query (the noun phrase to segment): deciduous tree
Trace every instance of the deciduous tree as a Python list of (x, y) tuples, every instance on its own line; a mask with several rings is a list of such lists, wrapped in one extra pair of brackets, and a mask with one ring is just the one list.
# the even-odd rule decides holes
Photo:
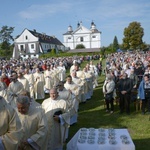
[(0, 29), (0, 34), (1, 48), (5, 50), (9, 49), (10, 46), (10, 42), (13, 41), (13, 37), (12, 34), (14, 30), (14, 27), (2, 26), (1, 31)]
[(138, 49), (142, 49), (144, 44), (142, 39), (144, 35), (144, 29), (142, 28), (140, 23), (138, 22), (131, 22), (128, 27), (127, 26), (124, 30), (123, 46), (125, 49), (130, 49), (134, 50)]

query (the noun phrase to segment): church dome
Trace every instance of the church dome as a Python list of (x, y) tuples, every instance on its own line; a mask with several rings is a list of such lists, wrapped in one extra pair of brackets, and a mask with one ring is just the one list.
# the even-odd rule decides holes
[(91, 25), (91, 26), (95, 24), (94, 23), (92, 20)]
[(80, 25), (80, 24), (78, 21), (77, 25), (77, 29)]
[(72, 32), (73, 30), (72, 31), (72, 26), (70, 24), (68, 27), (68, 32)]
[(96, 26), (92, 20), (91, 24), (91, 28), (92, 30), (96, 29)]

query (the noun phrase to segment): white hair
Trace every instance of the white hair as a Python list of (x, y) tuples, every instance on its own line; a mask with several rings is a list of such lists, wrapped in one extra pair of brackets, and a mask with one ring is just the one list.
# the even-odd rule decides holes
[(24, 104), (29, 104), (30, 102), (30, 100), (28, 96), (19, 95), (17, 98), (17, 103)]

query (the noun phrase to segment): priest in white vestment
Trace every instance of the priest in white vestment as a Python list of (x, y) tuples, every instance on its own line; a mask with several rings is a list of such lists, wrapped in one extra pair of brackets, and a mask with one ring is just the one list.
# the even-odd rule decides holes
[(87, 80), (87, 77), (84, 72), (84, 70), (81, 70), (78, 63), (75, 63), (74, 67), (74, 71), (76, 71), (76, 76), (82, 80), (84, 84), (84, 88), (85, 98), (86, 100), (91, 98), (91, 96), (90, 92), (89, 87), (92, 88), (91, 86), (94, 86), (90, 83), (92, 83), (92, 78), (88, 78)]
[[(76, 113), (76, 111), (74, 105), (74, 101), (73, 96), (70, 91), (65, 88), (64, 86), (64, 82), (62, 81), (61, 80), (57, 86), (58, 86), (58, 94), (60, 98), (66, 101), (68, 105), (68, 109), (70, 114), (70, 120)], [(66, 140), (68, 138), (68, 134), (69, 128), (68, 127), (64, 130), (66, 130), (65, 134), (66, 136)]]
[(57, 67), (59, 71), (59, 80), (61, 81), (65, 81), (66, 75), (66, 69), (62, 62), (59, 62), (59, 66)]
[(17, 74), (15, 71), (13, 74), (12, 72), (11, 78), (11, 82), (8, 87), (8, 102), (12, 107), (16, 109), (16, 99), (19, 94), (24, 90), (23, 84), (17, 80)]
[(84, 102), (82, 103), (86, 102), (85, 91), (86, 93), (85, 89), (86, 89), (85, 85), (86, 87), (85, 81), (78, 77), (77, 78), (77, 74), (76, 71), (73, 71), (71, 75), (72, 77), (72, 81), (80, 87), (81, 99), (80, 103), (81, 102)]
[(48, 132), (46, 116), (33, 105), (30, 102), (30, 100), (28, 96), (19, 95), (17, 98), (17, 112), (21, 122), (23, 130), (23, 137), (19, 146), (20, 149), (31, 150), (47, 150), (47, 138)]
[(66, 81), (66, 83), (64, 85), (65, 88), (71, 92), (71, 94), (73, 94), (76, 98), (78, 101), (79, 103), (81, 101), (80, 97), (81, 99), (81, 87), (73, 82), (72, 79), (73, 78), (69, 75), (68, 74)]
[(50, 89), (52, 89), (54, 84), (53, 76), (53, 72), (50, 70), (50, 66), (47, 66), (47, 68), (44, 72), (45, 83), (44, 87), (45, 89), (45, 93), (49, 93)]
[(73, 71), (75, 70), (75, 65), (78, 64), (77, 60), (75, 60), (74, 59), (73, 64), (70, 68), (70, 75), (72, 72)]
[(0, 125), (0, 150), (18, 150), (18, 146), (22, 137), (22, 129), (20, 121), (16, 112), (9, 104), (7, 104), (3, 97), (0, 97), (0, 120), (1, 118)]
[(54, 65), (53, 70), (52, 69), (53, 75), (54, 85), (57, 85), (58, 84), (60, 80), (59, 79), (59, 73), (60, 71), (57, 67), (57, 65)]
[(44, 74), (41, 72), (40, 72), (39, 68), (36, 68), (36, 72), (33, 74), (34, 78), (34, 85), (35, 99), (44, 99), (45, 97), (44, 87), (45, 83)]
[(78, 112), (80, 99), (81, 97), (81, 92), (80, 94), (81, 91), (79, 86), (72, 81), (72, 77), (69, 75), (68, 75), (66, 83), (65, 82), (64, 87), (68, 90), (69, 90), (72, 95), (73, 99), (73, 106), (75, 109), (76, 114), (75, 112), (75, 114), (71, 119), (70, 123), (71, 125), (77, 122)]
[(89, 64), (86, 64), (87, 72), (92, 75), (92, 81), (93, 87), (94, 89), (97, 85), (96, 80), (95, 82), (96, 78), (94, 71), (94, 68), (92, 66), (91, 68)]
[(0, 78), (0, 96), (2, 97), (7, 101), (8, 96), (7, 91), (7, 85), (5, 84), (6, 83), (1, 81), (1, 76)]
[(93, 64), (93, 61), (90, 61), (90, 65), (89, 66), (90, 70), (94, 73), (95, 76), (94, 81), (94, 87), (97, 87), (98, 85), (98, 71), (97, 67)]
[(83, 70), (81, 70), (78, 63), (75, 63), (74, 71), (73, 72), (75, 71), (76, 72), (76, 76), (81, 79), (84, 84), (84, 88), (85, 98), (83, 98), (83, 102), (85, 99), (90, 99), (88, 98), (90, 97), (86, 96), (88, 92), (88, 83), (85, 75)]
[(74, 69), (70, 72), (71, 77), (72, 76), (72, 72), (76, 71), (76, 76), (80, 78), (82, 80), (86, 79), (85, 78), (85, 76), (83, 72), (80, 68), (79, 62), (78, 64), (77, 61), (74, 65)]
[(64, 87), (64, 82), (62, 81), (60, 81), (57, 86), (56, 88), (58, 88), (58, 93), (59, 97), (67, 102), (68, 108), (68, 109), (72, 109), (71, 108), (73, 104), (73, 101), (71, 92)]
[(25, 69), (24, 73), (24, 77), (28, 80), (29, 84), (30, 96), (30, 97), (34, 98), (34, 81), (33, 74), (29, 72), (29, 71), (28, 67), (27, 69)]
[(58, 94), (57, 89), (51, 89), (50, 92), (50, 98), (47, 99), (43, 101), (42, 106), (42, 107), (45, 111), (46, 116), (48, 121), (48, 130), (49, 128), (48, 135), (48, 146), (47, 150), (62, 150), (63, 148), (63, 143), (65, 140), (65, 128), (69, 126), (70, 122), (70, 115), (68, 111), (68, 109), (67, 102), (59, 97)]
[(25, 89), (23, 90), (30, 91), (29, 86), (29, 82), (23, 75), (22, 71), (18, 71), (17, 73), (18, 77), (18, 81), (22, 83), (24, 88)]
[(90, 99), (93, 94), (93, 77), (91, 73), (91, 71), (90, 73), (86, 67), (84, 69), (83, 67), (83, 72), (85, 76), (85, 78), (87, 82), (87, 89), (88, 87), (87, 91), (88, 91), (86, 94), (86, 99)]

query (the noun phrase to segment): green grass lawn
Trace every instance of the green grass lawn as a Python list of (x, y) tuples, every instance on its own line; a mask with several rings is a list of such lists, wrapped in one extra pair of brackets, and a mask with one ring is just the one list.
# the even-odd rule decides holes
[[(80, 104), (79, 108), (78, 117), (78, 123), (70, 127), (69, 132), (69, 137), (67, 141), (68, 142), (74, 135), (79, 129), (84, 127), (87, 128), (93, 127), (94, 128), (117, 128), (115, 129), (125, 128), (129, 130), (132, 139), (135, 145), (136, 149), (137, 150), (150, 150), (150, 115), (141, 115), (141, 111), (135, 112), (135, 107), (133, 103), (131, 105), (131, 114), (129, 115), (123, 114), (119, 114), (119, 106), (115, 105), (115, 107), (114, 114), (109, 114), (105, 112), (104, 105), (104, 100), (102, 90), (102, 86), (105, 78), (104, 75), (103, 75), (98, 78), (99, 85), (94, 91), (92, 99), (88, 101), (84, 104)], [(85, 63), (83, 63), (81, 67), (85, 65), (86, 61)], [(94, 61), (95, 65), (98, 61)]]

